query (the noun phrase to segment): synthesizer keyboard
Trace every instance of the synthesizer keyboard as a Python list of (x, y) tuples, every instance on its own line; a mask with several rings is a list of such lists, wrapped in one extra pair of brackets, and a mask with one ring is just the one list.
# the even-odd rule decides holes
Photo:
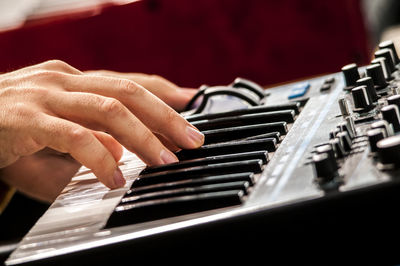
[[(302, 261), (311, 261), (315, 254), (325, 254), (328, 259), (323, 264), (341, 260), (343, 254), (376, 258), (381, 250), (391, 255), (388, 243), (400, 235), (397, 231), (397, 206), (399, 201), (400, 137), (400, 84), (399, 59), (391, 40), (380, 44), (370, 65), (361, 67), (351, 64), (344, 66), (341, 72), (275, 87), (265, 90), (253, 82), (239, 78), (228, 86), (202, 87), (182, 114), (205, 135), (205, 144), (197, 150), (183, 150), (176, 153), (181, 162), (162, 166), (147, 167), (132, 153), (125, 151), (119, 166), (127, 179), (126, 187), (112, 191), (103, 186), (88, 169), (82, 168), (47, 211), (38, 221), (7, 260), (5, 265), (26, 264), (43, 264), (70, 265), (77, 262), (95, 264), (149, 263), (154, 262), (185, 263), (189, 257), (191, 264), (221, 262), (253, 262), (271, 259)], [(289, 256), (276, 255), (284, 250), (289, 252)], [(361, 248), (363, 253), (357, 253), (356, 248)]]

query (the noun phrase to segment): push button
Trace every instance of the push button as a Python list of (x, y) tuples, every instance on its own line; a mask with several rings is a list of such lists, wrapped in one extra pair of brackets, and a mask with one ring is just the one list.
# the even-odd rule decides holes
[(297, 85), (292, 88), (289, 97), (288, 95), (288, 99), (292, 99), (301, 97), (305, 95), (308, 91), (310, 87), (310, 83), (308, 82), (304, 82)]

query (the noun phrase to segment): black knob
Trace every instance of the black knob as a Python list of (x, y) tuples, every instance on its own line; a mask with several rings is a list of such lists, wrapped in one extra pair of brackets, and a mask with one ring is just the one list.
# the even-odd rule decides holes
[(336, 136), (339, 140), (341, 145), (346, 152), (350, 152), (352, 148), (352, 144), (351, 139), (347, 132), (341, 132), (336, 135)]
[(379, 48), (381, 49), (385, 49), (386, 48), (391, 49), (391, 50), (393, 54), (394, 63), (397, 64), (399, 64), (400, 62), (400, 60), (396, 51), (395, 45), (394, 45), (393, 41), (389, 40), (385, 41), (384, 41), (379, 44)]
[(382, 128), (387, 136), (392, 136), (394, 134), (392, 128), (387, 121), (383, 120), (380, 120), (371, 124), (371, 129)]
[(329, 139), (333, 139), (337, 137), (335, 136), (342, 131), (338, 128), (333, 129), (335, 130), (330, 131), (329, 135)]
[(376, 129), (372, 129), (367, 132), (370, 149), (371, 152), (376, 152), (377, 150), (377, 142), (383, 139), (387, 136), (383, 128), (376, 128)]
[(382, 164), (387, 165), (392, 168), (396, 168), (400, 167), (400, 135), (395, 135), (397, 136), (393, 136), (386, 138), (385, 138), (377, 142), (378, 156), (379, 154), (380, 161)]
[(365, 77), (358, 80), (357, 81), (357, 86), (366, 86), (367, 92), (370, 97), (371, 101), (376, 103), (379, 98), (376, 92), (373, 81), (371, 77)]
[(327, 153), (320, 153), (322, 154), (317, 154), (312, 157), (316, 177), (324, 181), (330, 181), (335, 178), (338, 174), (338, 166), (336, 160), (331, 158), (330, 157)]
[(396, 132), (400, 131), (400, 121), (399, 110), (397, 106), (395, 105), (387, 105), (382, 108), (381, 111), (383, 119), (387, 121), (390, 125), (391, 124), (395, 132)]
[(351, 91), (355, 108), (354, 111), (359, 112), (365, 112), (370, 110), (374, 108), (374, 106), (371, 101), (370, 98), (371, 98), (368, 93), (366, 87), (367, 86), (358, 86), (360, 87), (353, 88)]
[(397, 106), (398, 106), (399, 110), (400, 108), (400, 95), (393, 95), (387, 98), (387, 100), (389, 105), (393, 104)]
[(389, 67), (389, 74), (393, 73), (396, 70), (395, 65), (394, 63), (391, 49), (385, 48), (384, 49), (380, 49), (374, 53), (376, 58), (382, 57), (386, 59), (387, 64)]
[(345, 152), (338, 138), (333, 138), (335, 139), (331, 139), (329, 142), (333, 149), (335, 154), (335, 157), (339, 159), (344, 157), (346, 154), (346, 150)]
[(385, 79), (389, 81), (394, 79), (394, 78), (390, 73), (390, 68), (388, 63), (384, 57), (378, 57), (380, 58), (375, 58), (375, 59), (371, 61), (371, 65), (374, 64), (380, 64), (382, 68), (385, 78)]
[(387, 86), (387, 84), (383, 71), (382, 66), (379, 64), (374, 64), (366, 67), (366, 72), (367, 76), (371, 77), (375, 86), (376, 86), (376, 89), (381, 89)]
[(328, 154), (330, 160), (335, 160), (335, 153), (332, 147), (333, 146), (329, 144), (325, 144), (325, 145), (318, 146), (315, 150), (317, 154), (321, 154), (324, 153)]
[(345, 85), (348, 87), (352, 87), (356, 86), (356, 82), (359, 78), (360, 80), (360, 75), (358, 71), (358, 66), (354, 63), (350, 64), (349, 64), (342, 67), (342, 69), (341, 69), (344, 76), (345, 81)]

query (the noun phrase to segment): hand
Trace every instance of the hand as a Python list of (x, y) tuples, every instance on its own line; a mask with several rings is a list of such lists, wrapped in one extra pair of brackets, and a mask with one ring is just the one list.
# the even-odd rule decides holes
[[(150, 165), (169, 163), (177, 161), (176, 157), (166, 146), (190, 149), (200, 146), (205, 137), (200, 133), (183, 118), (164, 103), (137, 83), (127, 79), (107, 76), (85, 74), (61, 61), (49, 61), (44, 63), (6, 74), (0, 75), (0, 105), (2, 106), (0, 114), (0, 164), (3, 180), (18, 187), (20, 183), (17, 177), (11, 178), (6, 174), (18, 160), (37, 153), (46, 147), (58, 151), (59, 155), (68, 154), (78, 162), (91, 169), (101, 182), (111, 188), (121, 187), (125, 182), (117, 164), (122, 152), (121, 144), (136, 154), (146, 163)], [(45, 182), (54, 182), (47, 177)], [(76, 164), (71, 167), (76, 169)]]

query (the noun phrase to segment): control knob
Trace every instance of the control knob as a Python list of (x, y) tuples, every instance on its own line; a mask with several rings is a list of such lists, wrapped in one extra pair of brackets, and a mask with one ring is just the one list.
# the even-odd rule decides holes
[(400, 121), (399, 110), (397, 106), (398, 105), (387, 105), (382, 108), (381, 111), (383, 119), (387, 121), (388, 123), (392, 125), (394, 131), (396, 132), (400, 131)]
[(374, 128), (376, 129), (372, 129), (368, 130), (367, 134), (370, 148), (371, 153), (372, 152), (376, 152), (377, 150), (377, 142), (387, 137), (386, 132), (381, 128)]
[(366, 88), (367, 92), (370, 97), (370, 100), (375, 103), (377, 102), (379, 98), (376, 92), (373, 81), (371, 77), (365, 77), (358, 80), (357, 81), (357, 86), (366, 86)]
[(366, 67), (366, 72), (367, 76), (371, 77), (375, 86), (376, 86), (376, 89), (381, 89), (385, 88), (388, 84), (386, 81), (383, 71), (382, 66), (379, 64), (374, 64)]
[(386, 138), (385, 138), (377, 142), (377, 148), (380, 161), (381, 165), (383, 165), (385, 169), (391, 169), (400, 167), (400, 135), (395, 135), (397, 136), (393, 136)]
[(356, 86), (356, 82), (359, 78), (360, 80), (360, 75), (358, 71), (358, 66), (354, 63), (350, 64), (349, 64), (342, 67), (342, 69), (341, 69), (344, 76), (345, 82), (347, 89), (350, 89)]
[(368, 93), (366, 87), (367, 86), (359, 86), (357, 87), (352, 89), (351, 91), (355, 108), (354, 111), (359, 112), (365, 112), (369, 111), (374, 108), (374, 106), (371, 101), (370, 98), (371, 98)]
[(386, 61), (389, 68), (388, 74), (391, 74), (396, 70), (395, 65), (393, 61), (393, 57), (391, 49), (385, 48), (383, 49), (381, 49), (375, 52), (375, 57), (377, 58), (381, 57), (385, 58)]
[(396, 51), (395, 45), (394, 45), (393, 41), (389, 40), (385, 41), (384, 41), (379, 44), (379, 48), (382, 49), (388, 48), (389, 49), (392, 51), (393, 58), (396, 65), (400, 63), (400, 60)]
[(314, 167), (315, 175), (318, 179), (324, 182), (333, 180), (334, 178), (338, 176), (338, 166), (336, 160), (331, 158), (328, 154), (329, 153), (319, 153), (321, 154), (317, 154), (312, 157)]

